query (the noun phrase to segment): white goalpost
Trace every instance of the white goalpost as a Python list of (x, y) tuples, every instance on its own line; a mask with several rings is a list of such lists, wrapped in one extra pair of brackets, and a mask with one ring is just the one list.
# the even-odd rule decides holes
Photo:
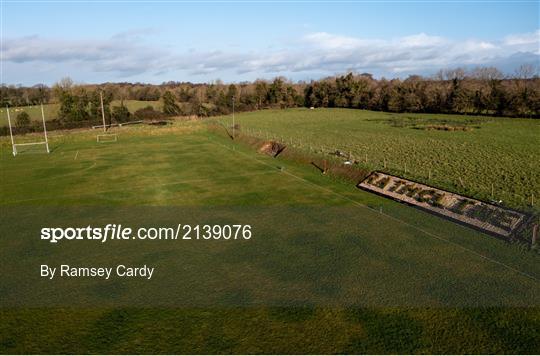
[(20, 146), (43, 145), (45, 145), (46, 151), (48, 153), (50, 153), (50, 149), (49, 149), (47, 132), (44, 111), (42, 103), (41, 108), (42, 119), (44, 131), (44, 141), (35, 142), (21, 143), (15, 143), (13, 133), (10, 115), (9, 107), (6, 107), (7, 111), (7, 115), (10, 134), (11, 141), (12, 145), (12, 153), (14, 157), (18, 154), (17, 147)]
[(101, 109), (102, 113), (103, 127), (103, 134), (98, 134), (95, 140), (99, 143), (117, 142), (117, 135), (113, 133), (107, 133), (107, 127), (105, 118), (104, 109), (103, 99), (102, 92), (100, 92)]

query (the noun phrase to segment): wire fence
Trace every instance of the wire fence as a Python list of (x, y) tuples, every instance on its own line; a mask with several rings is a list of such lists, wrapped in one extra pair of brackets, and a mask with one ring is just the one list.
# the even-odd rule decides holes
[(421, 169), (418, 163), (404, 158), (398, 159), (389, 157), (385, 155), (374, 157), (366, 149), (363, 153), (356, 148), (349, 147), (345, 144), (341, 147), (330, 146), (316, 143), (291, 136), (280, 135), (270, 131), (241, 126), (241, 131), (246, 135), (260, 139), (279, 142), (307, 154), (347, 164), (355, 165), (372, 170), (378, 170), (422, 183), (439, 187), (467, 196), (489, 202), (531, 212), (538, 212), (539, 206), (540, 193), (536, 192), (532, 189), (529, 194), (521, 194), (502, 189), (498, 184), (494, 183), (488, 185), (477, 182), (472, 183), (466, 178), (459, 176), (450, 180), (444, 173), (428, 167)]

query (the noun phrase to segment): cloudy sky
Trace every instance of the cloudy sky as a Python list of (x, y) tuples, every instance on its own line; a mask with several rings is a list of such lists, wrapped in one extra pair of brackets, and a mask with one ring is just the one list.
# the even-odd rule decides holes
[(439, 69), (466, 66), (493, 65), (510, 74), (520, 64), (538, 65), (540, 56), (539, 1), (421, 1), (294, 1), (234, 2), (212, 1), (198, 2), (166, 0), (158, 1), (19, 1), (1, 0), (1, 27), (1, 83), (30, 85), (38, 83), (50, 84), (68, 75), (77, 82), (134, 81), (157, 83), (169, 80), (203, 82), (219, 79), (230, 82), (282, 76), (295, 80), (308, 80), (350, 71), (372, 73), (378, 77), (404, 77), (410, 74), (430, 75)]

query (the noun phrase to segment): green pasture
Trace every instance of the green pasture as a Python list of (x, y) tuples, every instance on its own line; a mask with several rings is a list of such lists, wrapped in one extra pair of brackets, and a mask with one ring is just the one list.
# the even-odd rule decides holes
[[(363, 166), (386, 171), (486, 200), (502, 200), (504, 204), (517, 208), (528, 209), (540, 195), (540, 149), (538, 143), (540, 139), (540, 120), (453, 115), (423, 114), (399, 114), (347, 109), (328, 109), (318, 108), (314, 110), (303, 109), (269, 110), (237, 114), (235, 118), (241, 129), (259, 137), (277, 139), (308, 151), (326, 154), (336, 150), (349, 154)], [(232, 116), (221, 117), (222, 122), (232, 123)]]
[[(131, 113), (133, 113), (138, 110), (144, 108), (148, 106), (152, 106), (153, 108), (157, 110), (161, 110), (162, 108), (162, 102), (158, 100), (159, 101), (151, 101), (129, 100), (124, 100), (124, 104), (128, 109)], [(111, 104), (111, 106), (119, 106), (120, 104), (120, 100), (114, 100)]]
[[(10, 108), (10, 114), (13, 125), (18, 114), (24, 111), (28, 113), (32, 121), (42, 121), (41, 108), (39, 105), (31, 105), (33, 106), (18, 107)], [(161, 101), (149, 101), (129, 100), (125, 100), (124, 104), (132, 114), (139, 109), (143, 108), (147, 106), (152, 106), (156, 109), (161, 109), (162, 105)], [(52, 120), (57, 118), (59, 108), (59, 104), (45, 104), (43, 107), (46, 120)], [(0, 126), (6, 126), (8, 125), (6, 108), (0, 108)], [(111, 104), (111, 106), (116, 106), (120, 105), (120, 100), (114, 100)]]
[[(540, 271), (537, 254), (393, 201), (359, 190), (350, 184), (322, 175), (313, 167), (267, 156), (207, 128), (202, 121), (180, 121), (164, 127), (139, 126), (116, 128), (117, 143), (97, 143), (95, 130), (59, 131), (51, 135), (51, 155), (44, 154), (41, 147), (32, 147), (13, 158), (7, 137), (0, 140), (0, 202), (2, 230), (7, 232), (0, 243), (1, 268), (0, 353), (465, 353), (536, 353), (540, 346), (537, 332), (540, 328)], [(38, 227), (76, 221), (86, 223), (123, 220), (144, 225), (168, 220), (159, 209), (171, 209), (174, 220), (191, 217), (183, 223), (210, 222), (253, 224), (254, 234), (252, 240), (186, 244), (161, 241), (149, 244), (123, 243), (99, 246), (76, 242), (54, 245), (38, 240)], [(151, 263), (161, 268), (156, 280), (121, 284), (112, 283), (56, 281), (51, 283), (35, 277), (39, 263), (107, 263), (112, 260)], [(294, 110), (284, 112), (282, 117), (272, 111), (238, 115), (242, 128), (281, 129), (308, 135), (314, 124), (307, 119), (304, 132), (299, 119), (313, 112)], [(385, 123), (367, 121), (365, 129), (355, 127), (347, 111), (343, 111), (346, 131), (377, 134)], [(402, 130), (404, 143), (433, 133), (389, 126), (387, 131)], [(321, 141), (338, 134), (320, 128)], [(61, 305), (39, 305), (53, 296)], [(291, 117), (287, 128), (273, 122)], [(29, 142), (38, 135), (27, 135), (16, 139)], [(460, 147), (451, 138), (447, 147)], [(159, 297), (171, 304), (155, 304)], [(457, 132), (436, 132), (453, 136)], [(463, 133), (481, 132), (483, 128)]]
[[(12, 121), (12, 125), (14, 126), (17, 115), (23, 112), (28, 113), (32, 121), (42, 121), (41, 110), (40, 105), (31, 105), (33, 106), (17, 107), (13, 107), (9, 109), (10, 113), (10, 117)], [(54, 119), (57, 117), (58, 110), (59, 108), (59, 104), (44, 104), (43, 107), (44, 114), (46, 121)], [(0, 126), (8, 126), (7, 113), (7, 108), (0, 108)]]

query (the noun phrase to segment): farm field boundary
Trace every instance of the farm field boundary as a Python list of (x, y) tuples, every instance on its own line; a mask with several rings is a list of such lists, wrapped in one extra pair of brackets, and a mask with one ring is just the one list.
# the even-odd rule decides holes
[[(535, 144), (539, 127), (538, 120), (449, 115), (429, 114), (402, 114), (340, 109), (283, 109), (236, 114), (236, 123), (242, 132), (262, 139), (276, 141), (301, 150), (307, 153), (331, 159), (337, 151), (345, 154), (344, 158), (365, 169), (381, 171), (485, 201), (499, 201), (506, 207), (528, 212), (538, 212), (538, 199), (540, 195), (540, 176), (537, 163), (540, 159), (540, 152)], [(410, 116), (428, 125), (438, 122), (453, 122), (457, 125), (472, 122), (479, 127), (468, 131), (419, 130), (406, 126), (388, 124), (389, 120), (406, 121)], [(216, 119), (228, 126), (231, 122), (230, 115)]]

